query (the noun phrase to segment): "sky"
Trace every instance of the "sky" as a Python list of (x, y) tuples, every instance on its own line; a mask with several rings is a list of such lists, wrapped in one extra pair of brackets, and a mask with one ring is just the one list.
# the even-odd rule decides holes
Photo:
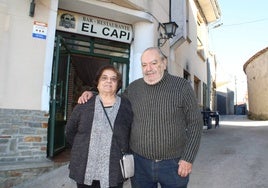
[[(211, 43), (210, 49), (216, 54), (217, 60), (224, 73), (234, 80), (236, 79), (236, 84), (237, 98), (238, 102), (243, 100), (247, 88), (246, 85), (246, 76), (243, 70), (243, 66), (247, 60), (248, 60), (254, 55), (261, 50), (268, 47), (268, 16), (267, 12), (268, 4), (268, 0), (236, 0), (232, 1), (228, 0), (218, 0), (222, 15), (219, 21), (209, 26), (210, 28), (209, 32)], [(222, 23), (220, 27), (212, 27)]]

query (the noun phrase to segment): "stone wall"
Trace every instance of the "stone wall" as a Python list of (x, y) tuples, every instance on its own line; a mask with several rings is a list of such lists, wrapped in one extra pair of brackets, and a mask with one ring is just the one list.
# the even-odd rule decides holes
[(37, 161), (41, 160), (46, 159), (47, 141), (48, 116), (46, 112), (35, 110), (29, 110), (7, 109), (0, 109), (0, 163), (7, 163), (29, 161)]

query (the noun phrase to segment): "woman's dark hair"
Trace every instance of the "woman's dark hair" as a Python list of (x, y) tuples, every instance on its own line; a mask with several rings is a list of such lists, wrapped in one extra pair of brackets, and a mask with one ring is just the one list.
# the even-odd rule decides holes
[(99, 82), (99, 80), (101, 76), (105, 70), (110, 70), (116, 73), (117, 81), (117, 88), (116, 92), (117, 92), (121, 89), (122, 85), (122, 76), (120, 72), (112, 65), (105, 65), (101, 67), (99, 67), (101, 68), (97, 71), (94, 82), (93, 83), (94, 86), (97, 90), (97, 86)]

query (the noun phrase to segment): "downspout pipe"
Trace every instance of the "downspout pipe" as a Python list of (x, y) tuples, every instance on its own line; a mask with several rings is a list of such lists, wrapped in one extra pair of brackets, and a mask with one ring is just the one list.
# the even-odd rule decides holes
[(169, 0), (169, 22), (171, 22), (171, 0)]
[(35, 9), (35, 0), (32, 0), (32, 2), (30, 4), (29, 16), (32, 17), (34, 17)]

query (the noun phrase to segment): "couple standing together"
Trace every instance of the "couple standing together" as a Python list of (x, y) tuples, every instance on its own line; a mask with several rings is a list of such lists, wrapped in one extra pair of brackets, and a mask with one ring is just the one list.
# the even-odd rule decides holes
[[(70, 165), (70, 178), (74, 179), (77, 183), (77, 188), (88, 187), (122, 187), (123, 183), (123, 178), (120, 169), (119, 160), (121, 157), (121, 152), (131, 152), (134, 154), (135, 166), (135, 175), (131, 178), (132, 188), (156, 188), (158, 183), (164, 188), (186, 188), (189, 180), (189, 176), (192, 170), (192, 165), (197, 154), (200, 142), (203, 127), (201, 113), (193, 90), (189, 82), (185, 79), (170, 75), (167, 71), (167, 60), (159, 48), (152, 47), (145, 50), (141, 57), (141, 64), (143, 77), (131, 83), (120, 97), (116, 95), (117, 91), (121, 88), (122, 82), (121, 74), (113, 66), (107, 66), (100, 69), (96, 76), (95, 83), (99, 95), (93, 96), (91, 92), (87, 91), (79, 98), (79, 104), (74, 109), (71, 116), (66, 125), (66, 134), (67, 140), (72, 146)], [(106, 112), (111, 122), (112, 126), (111, 128), (105, 114)]]

